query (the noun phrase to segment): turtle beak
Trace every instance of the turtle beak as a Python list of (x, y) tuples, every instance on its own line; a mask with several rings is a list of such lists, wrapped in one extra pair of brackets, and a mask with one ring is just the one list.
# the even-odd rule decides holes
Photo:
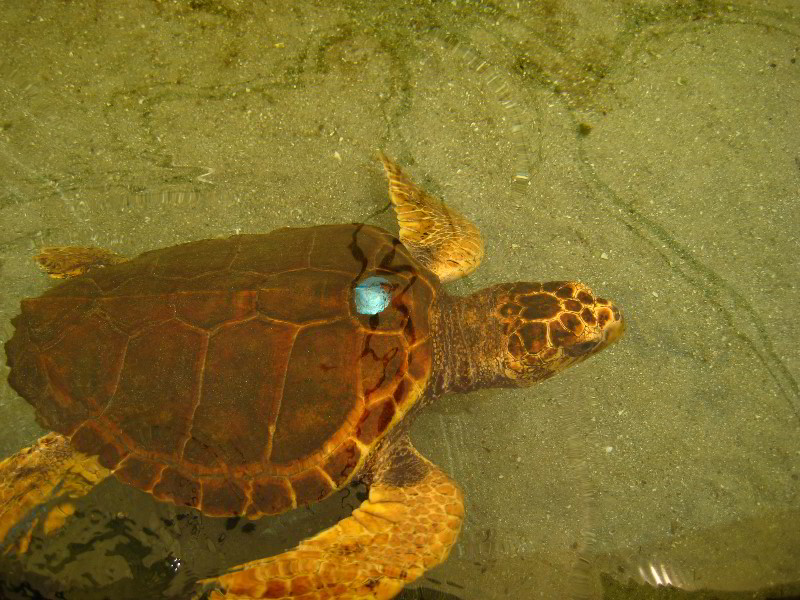
[(608, 323), (603, 333), (603, 339), (602, 346), (605, 347), (617, 341), (623, 334), (626, 326), (625, 321), (617, 309), (614, 309), (615, 317), (618, 317), (613, 321)]

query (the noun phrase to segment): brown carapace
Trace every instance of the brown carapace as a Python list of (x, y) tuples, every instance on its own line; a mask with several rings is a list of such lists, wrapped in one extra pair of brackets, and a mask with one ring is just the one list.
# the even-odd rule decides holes
[[(179, 505), (195, 507), (210, 515), (275, 514), (320, 500), (348, 482), (369, 454), (370, 447), (407, 411), (424, 390), (431, 367), (429, 308), (438, 287), (435, 275), (415, 265), (408, 251), (386, 232), (366, 225), (333, 225), (195, 242), (146, 253), (127, 262), (70, 279), (39, 297), (22, 301), (22, 314), (14, 319), (15, 335), (7, 344), (11, 385), (35, 407), (42, 425), (68, 436), (77, 451), (98, 456), (100, 463), (124, 482)], [(352, 294), (362, 280), (376, 273), (395, 290), (391, 303), (377, 316), (357, 314)]]
[(37, 259), (52, 276), (68, 279), (37, 298), (24, 300), (7, 350), (11, 386), (34, 406), (40, 423), (56, 432), (0, 465), (0, 501), (15, 507), (0, 514), (0, 536), (37, 504), (82, 495), (109, 473), (157, 498), (215, 515), (268, 516), (318, 501), (357, 478), (370, 485), (369, 499), (348, 518), (284, 554), (249, 563), (205, 583), (216, 585), (215, 598), (391, 599), (403, 586), (446, 558), (463, 521), (463, 498), (455, 482), (415, 451), (408, 438), (409, 415), (442, 394), (491, 386), (520, 386), (542, 380), (604, 348), (622, 334), (622, 316), (613, 305), (577, 282), (499, 284), (463, 298), (446, 294), (440, 282), (474, 271), (484, 255), (478, 227), (417, 187), (395, 164), (383, 157), (400, 226), (400, 237), (369, 225), (332, 225), (200, 241), (149, 252), (128, 260), (106, 251), (65, 247), (44, 249)]

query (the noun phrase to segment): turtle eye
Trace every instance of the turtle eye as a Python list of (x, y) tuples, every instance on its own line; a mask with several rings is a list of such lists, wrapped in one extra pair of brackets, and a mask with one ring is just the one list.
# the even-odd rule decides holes
[(366, 315), (376, 315), (381, 313), (390, 305), (392, 298), (392, 293), (395, 286), (390, 283), (388, 279), (378, 276), (369, 276), (354, 286), (354, 302), (357, 314)]

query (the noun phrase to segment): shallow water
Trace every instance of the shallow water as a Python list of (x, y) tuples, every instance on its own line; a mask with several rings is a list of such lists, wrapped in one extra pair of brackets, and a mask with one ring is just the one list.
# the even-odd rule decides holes
[[(670, 581), (676, 598), (704, 589), (789, 596), (800, 581), (800, 414), (798, 324), (791, 309), (797, 297), (800, 242), (799, 71), (800, 6), (793, 0), (727, 3), (658, 1), (428, 2), (229, 2), (15, 4), (3, 10), (0, 73), (0, 245), (2, 342), (9, 338), (20, 301), (52, 285), (30, 260), (38, 247), (52, 245), (100, 245), (128, 255), (184, 241), (291, 226), (364, 221), (396, 231), (375, 152), (382, 149), (406, 166), (419, 182), (475, 221), (486, 238), (487, 256), (478, 272), (449, 286), (462, 295), (499, 281), (579, 278), (622, 306), (629, 326), (622, 342), (572, 370), (527, 390), (491, 390), (444, 398), (419, 418), (411, 433), (417, 448), (461, 483), (467, 497), (467, 521), (448, 562), (427, 574), (417, 586), (463, 599), (647, 597), (651, 588)], [(286, 548), (350, 511), (362, 490), (350, 490), (308, 511), (254, 523), (209, 518), (168, 506), (110, 480), (79, 503), (79, 516), (47, 540), (36, 541), (23, 563), (3, 558), (0, 592), (14, 598), (65, 591), (65, 598), (185, 597), (194, 578)], [(29, 406), (4, 383), (0, 388), (0, 454), (8, 456), (42, 435)], [(408, 592), (407, 597), (438, 597), (432, 592)]]

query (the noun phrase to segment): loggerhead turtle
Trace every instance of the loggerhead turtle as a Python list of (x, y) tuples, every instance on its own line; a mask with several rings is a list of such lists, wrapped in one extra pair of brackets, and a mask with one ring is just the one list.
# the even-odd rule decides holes
[(212, 580), (212, 598), (387, 599), (446, 558), (460, 531), (465, 508), (459, 486), (413, 448), (408, 436), (409, 423), (419, 410), (444, 393), (494, 386), (528, 386), (584, 359), (616, 340), (623, 331), (623, 319), (615, 306), (577, 282), (503, 283), (464, 297), (450, 296), (440, 285), (476, 270), (484, 253), (478, 227), (416, 186), (396, 164), (382, 156), (400, 229), (399, 240), (384, 230), (361, 224), (279, 229), (264, 235), (244, 235), (188, 243), (148, 252), (129, 260), (104, 250), (81, 248), (48, 248), (36, 258), (51, 275), (68, 279), (37, 298), (23, 300), (13, 336), (6, 344), (11, 386), (35, 407), (39, 423), (54, 431), (0, 465), (0, 540), (36, 505), (62, 497), (78, 497), (109, 474), (158, 498), (211, 515), (273, 515), (321, 500), (356, 479), (367, 483), (370, 496), (351, 515), (285, 553), (238, 566)]

